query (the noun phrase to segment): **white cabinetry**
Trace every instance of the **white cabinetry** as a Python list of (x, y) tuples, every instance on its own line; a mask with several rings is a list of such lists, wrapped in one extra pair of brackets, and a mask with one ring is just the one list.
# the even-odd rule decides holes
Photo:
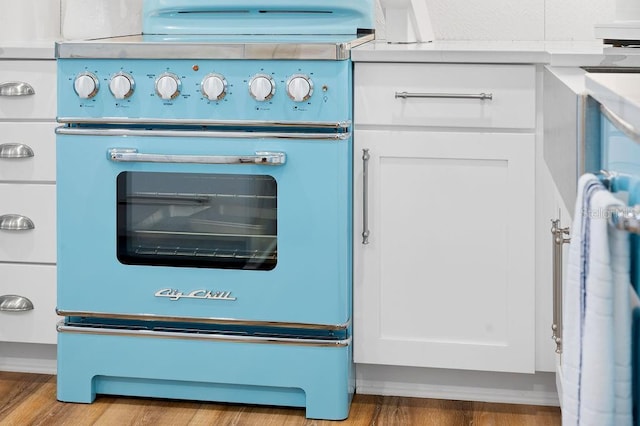
[[(535, 367), (534, 195), (535, 121), (535, 66), (526, 65), (480, 65), (356, 63), (355, 80), (354, 223), (354, 358), (357, 363), (531, 373)], [(369, 229), (368, 244), (363, 244), (362, 231)]]
[(55, 264), (56, 260), (55, 239), (56, 208), (55, 203), (55, 111), (56, 93), (55, 60), (0, 60), (0, 341), (28, 343), (54, 344), (56, 340), (56, 281)]

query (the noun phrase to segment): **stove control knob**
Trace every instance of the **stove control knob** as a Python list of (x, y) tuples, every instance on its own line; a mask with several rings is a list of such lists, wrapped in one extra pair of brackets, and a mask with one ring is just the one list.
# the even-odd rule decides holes
[(297, 102), (301, 102), (305, 101), (309, 99), (313, 93), (313, 82), (307, 75), (297, 74), (292, 76), (291, 76), (287, 82), (287, 94), (293, 101)]
[(134, 90), (134, 81), (132, 76), (128, 74), (123, 72), (119, 72), (110, 79), (109, 88), (111, 92), (116, 99), (124, 99), (129, 98), (133, 94)]
[(256, 74), (251, 80), (249, 84), (249, 91), (251, 95), (255, 100), (260, 101), (265, 101), (269, 100), (274, 96), (275, 92), (275, 83), (271, 76), (264, 74)]
[(176, 98), (180, 94), (181, 88), (181, 82), (178, 76), (172, 73), (163, 73), (156, 79), (155, 84), (155, 89), (157, 94), (161, 99), (166, 100), (171, 100)]
[(96, 76), (92, 73), (88, 72), (84, 72), (75, 77), (74, 84), (74, 89), (79, 98), (85, 99), (89, 99), (94, 97), (98, 93), (99, 89), (99, 82)]
[(204, 96), (208, 99), (212, 101), (217, 101), (222, 99), (225, 97), (227, 88), (227, 81), (222, 75), (213, 73), (205, 76), (201, 83), (201, 91)]

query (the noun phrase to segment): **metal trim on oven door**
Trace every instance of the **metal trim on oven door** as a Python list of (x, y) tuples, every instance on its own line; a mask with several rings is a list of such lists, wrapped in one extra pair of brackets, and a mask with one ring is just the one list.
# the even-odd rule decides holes
[(240, 335), (190, 333), (175, 331), (160, 331), (112, 328), (68, 326), (61, 322), (57, 324), (56, 330), (60, 333), (67, 333), (120, 336), (138, 337), (164, 338), (198, 340), (215, 341), (239, 343), (270, 344), (280, 344), (300, 346), (340, 347), (349, 346), (351, 343), (351, 337), (340, 340), (314, 339), (308, 339), (277, 337), (246, 336)]
[(63, 124), (102, 125), (123, 125), (127, 126), (136, 125), (149, 125), (194, 126), (231, 127), (251, 127), (280, 129), (284, 128), (313, 129), (341, 129), (346, 130), (352, 125), (351, 120), (336, 122), (308, 121), (277, 121), (255, 120), (214, 120), (192, 119), (175, 119), (135, 118), (109, 117), (101, 118), (69, 117), (58, 117), (57, 122)]
[(155, 137), (181, 137), (214, 138), (251, 139), (287, 139), (310, 140), (346, 140), (351, 136), (351, 132), (330, 133), (277, 132), (215, 131), (189, 130), (139, 130), (118, 128), (102, 129), (89, 128), (67, 127), (56, 127), (56, 133), (63, 135), (100, 136)]
[(350, 322), (342, 324), (331, 325), (327, 324), (313, 324), (289, 322), (257, 321), (234, 319), (219, 318), (162, 316), (150, 314), (127, 314), (96, 312), (85, 312), (56, 310), (57, 316), (74, 317), (81, 317), (124, 320), (187, 323), (194, 323), (194, 322), (211, 325), (229, 325), (250, 327), (261, 326), (276, 328), (281, 328), (326, 331), (343, 331), (349, 328), (351, 324)]

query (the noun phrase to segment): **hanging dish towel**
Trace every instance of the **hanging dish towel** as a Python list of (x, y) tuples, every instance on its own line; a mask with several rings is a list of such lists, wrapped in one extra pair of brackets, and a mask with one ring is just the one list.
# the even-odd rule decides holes
[(584, 309), (584, 290), (586, 282), (588, 247), (586, 246), (590, 224), (588, 209), (593, 192), (605, 189), (598, 179), (592, 174), (586, 174), (579, 178), (577, 196), (572, 226), (566, 279), (563, 286), (562, 316), (563, 332), (562, 377), (562, 424), (566, 426), (579, 425), (579, 416), (580, 400), (579, 395), (582, 352), (582, 320)]
[(631, 371), (631, 310), (629, 296), (629, 262), (628, 233), (609, 228), (607, 212), (610, 206), (623, 204), (601, 185), (593, 175), (586, 175), (581, 178), (570, 249), (568, 274), (563, 302), (564, 336), (563, 371), (563, 425), (608, 425), (623, 426), (632, 424)]

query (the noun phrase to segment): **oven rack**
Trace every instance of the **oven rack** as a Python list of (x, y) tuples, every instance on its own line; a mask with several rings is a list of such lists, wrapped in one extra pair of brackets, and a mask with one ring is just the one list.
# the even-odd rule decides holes
[(243, 250), (235, 249), (231, 250), (227, 249), (209, 249), (182, 247), (167, 247), (157, 246), (153, 247), (140, 245), (132, 249), (136, 255), (147, 256), (164, 256), (209, 258), (247, 260), (258, 260), (277, 261), (277, 250)]
[(242, 194), (214, 193), (171, 193), (149, 192), (137, 192), (125, 197), (128, 202), (136, 202), (140, 203), (151, 204), (172, 202), (172, 204), (205, 204), (209, 202), (213, 199), (217, 199), (260, 200), (276, 200), (278, 196), (274, 195)]

